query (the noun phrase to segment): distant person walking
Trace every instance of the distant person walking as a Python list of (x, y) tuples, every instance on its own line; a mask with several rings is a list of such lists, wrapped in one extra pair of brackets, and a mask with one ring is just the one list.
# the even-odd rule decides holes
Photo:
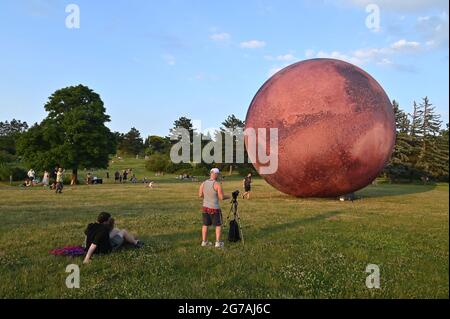
[(128, 170), (124, 170), (123, 173), (123, 181), (124, 183), (127, 182), (128, 176)]
[(224, 246), (224, 244), (221, 240), (222, 212), (219, 204), (219, 200), (224, 200), (232, 198), (224, 194), (221, 184), (217, 181), (220, 174), (219, 169), (213, 168), (210, 172), (210, 179), (201, 184), (199, 191), (199, 197), (203, 199), (203, 206), (202, 210), (203, 214), (202, 241), (201, 247), (211, 246), (211, 243), (207, 239), (208, 227), (212, 225), (216, 226), (216, 240), (215, 247), (220, 248)]
[(243, 182), (243, 186), (244, 190), (243, 196), (244, 200), (245, 198), (250, 199), (251, 188), (252, 180), (252, 174), (250, 173), (244, 178)]
[(63, 179), (64, 173), (62, 168), (59, 168), (57, 173), (56, 176), (56, 193), (62, 193), (63, 187)]
[(119, 182), (120, 178), (120, 173), (121, 172), (117, 171), (114, 173), (114, 177), (115, 183)]

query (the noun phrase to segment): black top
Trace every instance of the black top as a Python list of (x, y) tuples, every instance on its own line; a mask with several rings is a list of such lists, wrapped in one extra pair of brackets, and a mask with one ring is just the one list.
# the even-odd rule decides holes
[(250, 187), (252, 182), (252, 181), (251, 177), (247, 177), (249, 176), (245, 177), (245, 179), (244, 183), (245, 187)]
[(95, 251), (96, 254), (102, 254), (111, 253), (112, 249), (109, 238), (109, 228), (105, 225), (97, 223), (93, 223), (88, 225), (87, 229), (85, 231), (86, 237), (87, 235), (86, 242), (86, 249), (88, 250), (92, 243), (98, 246)]

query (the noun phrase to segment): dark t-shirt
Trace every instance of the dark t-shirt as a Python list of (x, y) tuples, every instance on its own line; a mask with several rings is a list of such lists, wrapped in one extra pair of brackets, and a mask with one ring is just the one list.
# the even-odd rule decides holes
[(250, 187), (252, 182), (252, 181), (251, 177), (245, 177), (245, 179), (244, 183), (245, 187)]
[(98, 246), (97, 247), (94, 253), (99, 254), (103, 254), (110, 253), (112, 250), (109, 237), (109, 228), (105, 225), (97, 223), (93, 223), (88, 225), (87, 229), (85, 231), (86, 237), (87, 235), (86, 242), (86, 249), (89, 249), (92, 243)]

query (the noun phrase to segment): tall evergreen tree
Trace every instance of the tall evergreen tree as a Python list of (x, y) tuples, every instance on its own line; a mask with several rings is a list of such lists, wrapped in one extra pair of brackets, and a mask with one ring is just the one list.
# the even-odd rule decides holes
[(132, 155), (136, 155), (141, 153), (144, 149), (144, 143), (142, 138), (141, 137), (139, 130), (138, 131), (135, 127), (131, 128), (129, 132), (119, 137), (120, 141), (118, 145), (118, 150), (123, 153), (125, 154)]
[(398, 178), (410, 178), (411, 172), (410, 156), (412, 155), (411, 137), (408, 133), (410, 128), (410, 123), (408, 119), (408, 115), (404, 111), (400, 109), (398, 102), (394, 100), (392, 103), (395, 117), (396, 127), (396, 142), (395, 146), (390, 162), (386, 168), (385, 171), (390, 179), (394, 181)]
[(424, 97), (421, 106), (423, 111), (420, 132), (421, 138), (420, 149), (417, 160), (416, 166), (423, 171), (424, 174), (436, 178), (443, 174), (445, 168), (443, 167), (446, 160), (446, 156), (444, 150), (439, 145), (439, 137), (441, 130), (442, 121), (440, 120), (441, 116), (435, 112), (435, 108), (429, 101), (428, 97)]

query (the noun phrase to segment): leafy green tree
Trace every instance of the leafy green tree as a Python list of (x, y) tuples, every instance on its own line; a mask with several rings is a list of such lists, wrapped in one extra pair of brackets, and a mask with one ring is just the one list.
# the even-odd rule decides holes
[(132, 155), (136, 155), (141, 153), (144, 149), (144, 143), (142, 138), (141, 137), (139, 130), (138, 131), (135, 127), (131, 128), (129, 132), (123, 135), (120, 135), (118, 138), (119, 141), (117, 149), (121, 152), (125, 154)]
[(104, 104), (99, 95), (86, 86), (79, 85), (65, 88), (58, 90), (51, 95), (45, 106), (48, 115), (40, 124), (36, 124), (20, 136), (17, 145), (17, 150), (29, 164), (36, 168), (50, 168), (57, 164), (61, 166), (72, 170), (72, 184), (77, 182), (78, 168), (106, 168), (109, 160), (109, 155), (115, 153), (116, 147), (115, 138), (105, 123), (109, 122), (110, 118), (106, 113)]
[(170, 144), (170, 139), (167, 137), (162, 137), (153, 135), (148, 137), (145, 141), (144, 145), (146, 149), (147, 149), (149, 154), (159, 153), (164, 154), (168, 154), (170, 150), (171, 142)]

